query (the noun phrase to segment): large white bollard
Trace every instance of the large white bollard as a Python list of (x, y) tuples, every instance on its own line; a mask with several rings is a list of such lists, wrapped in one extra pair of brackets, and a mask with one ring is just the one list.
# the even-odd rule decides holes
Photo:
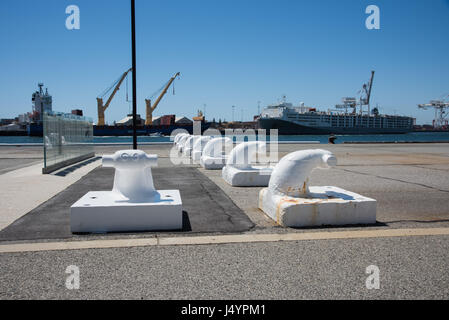
[(112, 191), (91, 191), (71, 206), (70, 221), (72, 232), (87, 232), (98, 233), (124, 231), (169, 230), (175, 230), (182, 229), (182, 203), (179, 190), (155, 190), (152, 176), (151, 167), (157, 165), (157, 155), (148, 155), (144, 152), (139, 150), (118, 151), (113, 155), (103, 155), (103, 167), (115, 167), (114, 185)]
[(174, 144), (177, 145), (181, 137), (185, 135), (189, 135), (186, 133), (178, 133), (174, 138)]
[(212, 138), (211, 136), (201, 136), (194, 142), (192, 152), (192, 158), (195, 163), (199, 163), (203, 150), (205, 146)]
[(186, 141), (190, 136), (190, 134), (186, 134), (184, 135), (178, 140), (177, 147), (178, 151), (181, 153), (183, 152), (183, 148)]
[(261, 190), (259, 196), (259, 208), (279, 224), (283, 226), (294, 227), (305, 227), (327, 225), (339, 225), (372, 224), (376, 223), (376, 200), (333, 186), (309, 186), (309, 175), (317, 168), (326, 169), (337, 165), (337, 160), (331, 152), (324, 150), (304, 150), (291, 153), (280, 160), (273, 170), (268, 187)]
[(218, 170), (223, 168), (226, 163), (227, 157), (224, 150), (232, 148), (233, 144), (232, 140), (227, 137), (218, 137), (210, 140), (205, 146), (202, 155), (200, 159), (200, 165), (204, 168), (208, 170)]
[(184, 156), (189, 157), (193, 156), (192, 155), (192, 151), (194, 143), (198, 140), (200, 136), (196, 135), (197, 136), (190, 136), (186, 141), (183, 148), (183, 152)]
[(151, 168), (157, 166), (158, 155), (148, 155), (144, 152), (139, 150), (130, 150), (117, 152), (113, 155), (104, 155), (102, 158), (102, 166), (115, 168), (113, 191), (116, 192), (133, 201), (145, 201), (155, 196), (156, 190), (154, 189)]
[(251, 165), (254, 160), (257, 153), (266, 153), (266, 143), (259, 141), (253, 141), (251, 142), (244, 142), (239, 144), (233, 149), (229, 155), (225, 166), (222, 170), (222, 178), (228, 183), (233, 186), (245, 187), (254, 186), (268, 186), (268, 185), (273, 168), (267, 167), (255, 166)]

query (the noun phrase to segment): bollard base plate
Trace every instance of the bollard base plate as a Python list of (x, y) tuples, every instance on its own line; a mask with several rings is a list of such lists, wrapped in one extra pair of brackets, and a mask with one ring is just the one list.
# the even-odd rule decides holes
[(239, 169), (232, 166), (225, 166), (222, 170), (222, 177), (226, 182), (232, 186), (239, 187), (264, 187), (268, 186), (271, 175), (273, 168), (269, 167), (254, 167), (247, 169)]
[(70, 217), (71, 233), (96, 233), (119, 232), (144, 231), (165, 230), (178, 230), (182, 229), (182, 203), (180, 194), (178, 190), (158, 190), (154, 197), (146, 202), (135, 202), (131, 201), (119, 193), (111, 191), (97, 191), (89, 192), (75, 203), (71, 206)]
[(363, 225), (376, 223), (376, 200), (333, 186), (322, 186), (320, 187), (310, 187), (310, 196), (303, 198), (299, 198), (276, 194), (272, 194), (268, 188), (261, 189), (259, 196), (259, 208), (280, 225), (287, 227), (309, 227), (329, 225)]
[(227, 157), (226, 156), (222, 157), (215, 157), (205, 156), (203, 155), (200, 159), (200, 164), (204, 169), (209, 170), (220, 170), (225, 166), (227, 161)]

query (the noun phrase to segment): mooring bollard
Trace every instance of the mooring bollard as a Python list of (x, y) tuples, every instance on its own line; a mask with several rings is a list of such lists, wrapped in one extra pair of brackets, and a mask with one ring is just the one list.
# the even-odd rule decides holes
[(178, 133), (174, 138), (174, 144), (177, 145), (179, 141), (182, 136), (187, 135), (187, 133)]
[(208, 170), (218, 170), (223, 168), (226, 163), (227, 157), (224, 150), (232, 148), (233, 144), (232, 140), (227, 137), (218, 137), (210, 140), (205, 146), (202, 155), (200, 159), (200, 165), (204, 168)]
[(339, 225), (372, 224), (376, 223), (376, 200), (333, 186), (309, 186), (309, 177), (316, 168), (327, 169), (337, 165), (337, 159), (331, 152), (324, 150), (304, 150), (291, 153), (280, 160), (273, 170), (268, 187), (261, 190), (259, 196), (259, 208), (279, 224), (283, 226), (294, 227), (303, 227), (327, 225)]
[(190, 136), (190, 134), (186, 134), (182, 136), (179, 140), (177, 146), (179, 152), (182, 153), (184, 145), (186, 141)]
[(195, 142), (201, 136), (195, 135), (197, 136), (190, 136), (186, 141), (183, 148), (183, 152), (184, 156), (189, 157), (191, 157), (193, 145)]
[(280, 160), (273, 171), (269, 184), (269, 189), (274, 193), (295, 197), (305, 196), (308, 192), (309, 177), (313, 170), (318, 168), (327, 169), (337, 165), (337, 160), (331, 152), (324, 150), (316, 149), (318, 150), (309, 150), (297, 151), (289, 154)]
[(250, 142), (243, 142), (234, 147), (229, 155), (225, 166), (222, 170), (222, 178), (228, 183), (233, 186), (238, 186), (242, 187), (247, 186), (267, 186), (270, 179), (270, 176), (273, 169), (269, 167), (255, 166), (252, 165), (255, 159), (256, 153), (266, 153), (266, 143), (259, 141), (254, 141)]
[(156, 192), (154, 188), (151, 167), (157, 166), (158, 155), (148, 155), (144, 152), (140, 150), (125, 150), (116, 152), (114, 155), (105, 155), (102, 159), (102, 166), (115, 168), (114, 184), (113, 191), (117, 192), (131, 200), (138, 200), (145, 201), (153, 197)]
[(104, 155), (102, 161), (103, 167), (115, 168), (114, 182), (112, 191), (90, 191), (73, 205), (70, 212), (70, 222), (72, 232), (90, 232), (97, 233), (123, 231), (168, 230), (175, 230), (182, 229), (182, 203), (179, 190), (155, 190), (152, 176), (151, 167), (157, 166), (157, 155), (148, 155), (139, 149), (118, 151), (113, 155)]
[(198, 163), (200, 160), (203, 150), (205, 146), (212, 138), (211, 136), (201, 136), (194, 142), (193, 147), (192, 154), (192, 158), (195, 163)]

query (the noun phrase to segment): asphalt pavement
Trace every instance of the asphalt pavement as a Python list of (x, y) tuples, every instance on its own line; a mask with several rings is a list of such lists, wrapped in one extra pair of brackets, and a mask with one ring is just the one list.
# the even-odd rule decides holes
[[(5, 254), (0, 254), (0, 299), (445, 299), (449, 299), (449, 236), (433, 237), (414, 237), (367, 239), (351, 239), (264, 243), (244, 243), (213, 245), (172, 246), (111, 249), (98, 249)], [(66, 280), (70, 275), (65, 272), (68, 266), (75, 266), (79, 268), (80, 289), (71, 290), (66, 288)], [(376, 266), (379, 271), (379, 289), (367, 289), (368, 266)]]

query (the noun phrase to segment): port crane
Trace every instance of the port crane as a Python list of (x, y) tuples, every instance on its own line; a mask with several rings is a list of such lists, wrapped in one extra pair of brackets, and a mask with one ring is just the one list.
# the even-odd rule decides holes
[(429, 108), (434, 108), (435, 110), (435, 116), (433, 122), (434, 129), (435, 128), (440, 128), (448, 125), (448, 120), (446, 119), (448, 114), (445, 109), (449, 109), (449, 102), (445, 101), (448, 97), (449, 99), (449, 94), (440, 100), (431, 100), (429, 103), (425, 104), (418, 104), (418, 108), (426, 110)]
[[(174, 76), (170, 78), (170, 79), (167, 83), (162, 86), (162, 88), (155, 92), (150, 98), (146, 99), (145, 98), (146, 110), (146, 118), (145, 125), (152, 125), (153, 112), (157, 107), (161, 100), (164, 96), (176, 78), (180, 76), (180, 72), (177, 72)], [(159, 96), (155, 102), (154, 105), (151, 105), (151, 98), (161, 91), (162, 90), (161, 94)]]
[(363, 114), (363, 106), (366, 105), (368, 106), (368, 114), (370, 114), (370, 101), (373, 82), (375, 71), (371, 71), (371, 77), (368, 83), (364, 83), (362, 89), (358, 91), (358, 94), (361, 94), (359, 101), (354, 97), (346, 97), (342, 98), (342, 104), (335, 105), (337, 109), (345, 109), (346, 114), (348, 109), (348, 108), (352, 108), (352, 114), (356, 114), (357, 105), (360, 105), (360, 114)]
[[(120, 76), (121, 77), (117, 80), (98, 97), (97, 98), (98, 117), (98, 121), (97, 126), (104, 126), (105, 124), (105, 111), (109, 106), (112, 100), (120, 88), (121, 85), (125, 79), (127, 77), (128, 73), (132, 71), (132, 68), (130, 68)], [(103, 104), (103, 100), (104, 96), (110, 92), (112, 89), (112, 92), (107, 101), (106, 104)]]

